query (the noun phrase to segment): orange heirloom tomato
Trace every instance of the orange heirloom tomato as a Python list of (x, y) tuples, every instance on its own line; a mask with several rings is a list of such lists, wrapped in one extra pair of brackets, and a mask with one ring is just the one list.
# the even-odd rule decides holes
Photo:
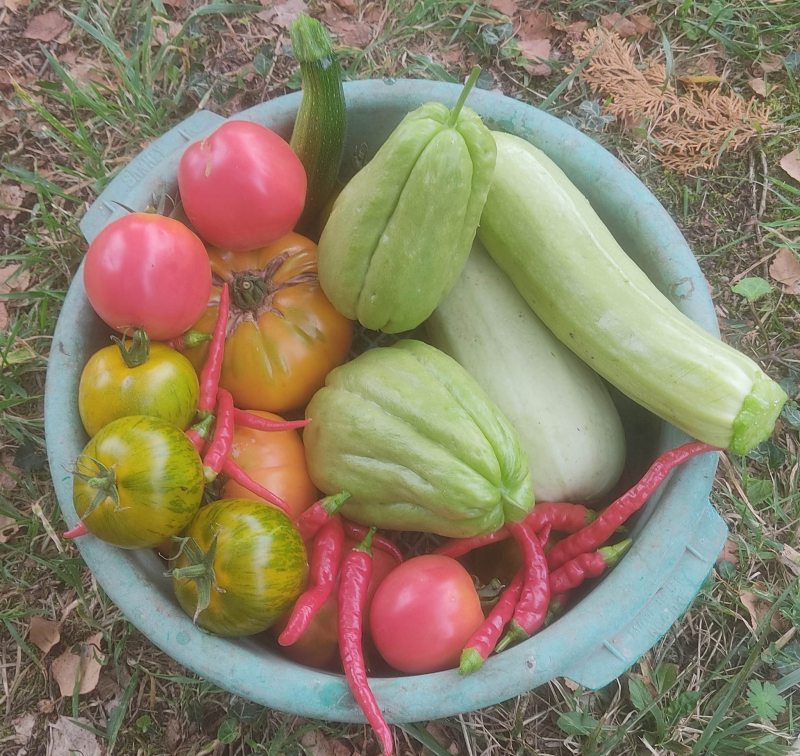
[[(257, 482), (280, 497), (290, 506), (292, 519), (296, 518), (317, 500), (318, 493), (307, 472), (303, 445), (297, 430), (269, 432), (236, 426), (230, 457)], [(266, 502), (233, 480), (228, 480), (222, 491), (223, 498), (230, 499), (243, 498)], [(283, 421), (281, 417), (267, 412), (255, 411), (252, 413), (273, 420)]]
[[(291, 233), (268, 246), (248, 252), (232, 252), (210, 247), (209, 254), (213, 276), (212, 293), (207, 311), (193, 327), (198, 331), (210, 334), (217, 318), (220, 287), (226, 281), (230, 289), (230, 306), (227, 338), (220, 385), (232, 393), (236, 407), (279, 413), (304, 406), (323, 384), (327, 374), (346, 359), (353, 339), (353, 323), (335, 310), (320, 288), (317, 270), (317, 247), (311, 240), (297, 234)], [(209, 343), (205, 342), (185, 352), (199, 372), (207, 353)]]

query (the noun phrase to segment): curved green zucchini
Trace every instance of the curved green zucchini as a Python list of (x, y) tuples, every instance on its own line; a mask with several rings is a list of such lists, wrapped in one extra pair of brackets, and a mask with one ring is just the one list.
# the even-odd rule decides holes
[(537, 315), (562, 342), (628, 397), (701, 441), (744, 454), (770, 435), (787, 394), (745, 355), (711, 336), (677, 309), (623, 251), (582, 194), (544, 153), (517, 137), (493, 131), (497, 147), (496, 169), (479, 228), (479, 238)]
[(560, 342), (535, 315), (509, 279), (492, 260), (478, 240), (454, 289), (426, 322), (425, 331), (431, 344), (458, 361), (496, 404), (519, 435), (528, 456), (536, 501), (592, 502), (608, 492), (620, 478), (625, 462), (625, 438), (621, 420), (606, 388), (599, 376)]

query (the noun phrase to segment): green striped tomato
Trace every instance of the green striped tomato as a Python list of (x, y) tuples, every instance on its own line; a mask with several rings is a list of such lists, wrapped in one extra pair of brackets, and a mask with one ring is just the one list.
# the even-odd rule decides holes
[(75, 510), (91, 533), (103, 540), (124, 548), (152, 548), (182, 531), (193, 518), (201, 502), (204, 486), (202, 462), (192, 444), (182, 431), (168, 421), (146, 416), (126, 416), (105, 425), (89, 442), (78, 459), (73, 481), (73, 499)]
[[(288, 516), (276, 508), (248, 499), (224, 499), (202, 508), (182, 535), (192, 538), (203, 554), (208, 554), (216, 537), (216, 549), (213, 560), (214, 579), (208, 606), (197, 614), (196, 623), (204, 629), (221, 636), (246, 636), (264, 631), (291, 607), (305, 588), (308, 569), (306, 549), (300, 535)], [(198, 580), (191, 577), (173, 577), (173, 586), (180, 605), (191, 616), (195, 615), (198, 603)], [(191, 549), (184, 548), (172, 565), (179, 570), (192, 564)]]

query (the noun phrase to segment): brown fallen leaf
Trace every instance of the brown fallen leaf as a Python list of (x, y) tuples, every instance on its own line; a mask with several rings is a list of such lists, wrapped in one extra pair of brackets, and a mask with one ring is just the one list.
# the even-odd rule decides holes
[(551, 50), (551, 44), (549, 40), (545, 39), (536, 39), (532, 40), (519, 42), (519, 49), (528, 60), (546, 61), (550, 58)]
[(491, 0), (491, 6), (496, 10), (510, 18), (512, 18), (518, 11), (517, 3), (513, 0)]
[(792, 178), (800, 184), (800, 147), (797, 147), (790, 152), (782, 157), (780, 163), (782, 169)]
[(738, 544), (730, 538), (727, 538), (725, 543), (719, 556), (717, 559), (717, 564), (722, 561), (729, 561), (736, 565), (739, 565), (738, 552)]
[(4, 217), (10, 220), (14, 219), (19, 215), (21, 204), (24, 198), (25, 194), (19, 186), (11, 184), (0, 184), (0, 217)]
[(782, 55), (770, 54), (763, 55), (754, 68), (762, 73), (767, 73), (776, 72), (782, 70), (784, 66)]
[(340, 45), (357, 49), (363, 49), (371, 42), (373, 33), (369, 24), (356, 22), (351, 17), (340, 12), (329, 3), (327, 3), (323, 21), (331, 33), (337, 37)]
[(766, 97), (767, 92), (766, 89), (766, 84), (764, 78), (756, 78), (748, 81), (748, 86), (757, 94), (761, 96)]
[(634, 14), (628, 17), (628, 18), (634, 25), (637, 34), (643, 35), (655, 29), (655, 25), (650, 17), (644, 14)]
[(552, 14), (546, 11), (520, 10), (521, 22), (517, 34), (521, 40), (526, 41), (544, 39), (551, 39), (556, 26)]
[(800, 553), (792, 547), (787, 544), (783, 544), (782, 549), (779, 555), (780, 560), (795, 576), (800, 575)]
[(53, 712), (55, 708), (55, 702), (48, 699), (43, 699), (38, 702), (37, 707), (37, 711), (42, 714), (49, 714)]
[(344, 11), (352, 15), (356, 15), (358, 11), (358, 7), (354, 0), (332, 0), (336, 5)]
[(102, 666), (101, 659), (102, 633), (96, 633), (80, 644), (80, 651), (79, 656), (68, 649), (53, 661), (51, 669), (54, 678), (59, 686), (62, 696), (69, 697), (73, 695), (77, 678), (80, 694), (91, 692), (97, 685)]
[(59, 717), (55, 724), (50, 725), (50, 747), (48, 751), (48, 756), (73, 756), (78, 753), (82, 756), (103, 756), (103, 750), (95, 735), (80, 725), (91, 726), (90, 722), (84, 718), (72, 720), (65, 717)]
[(185, 0), (163, 0), (164, 4), (172, 7), (176, 9), (182, 9), (185, 5)]
[(626, 38), (638, 34), (636, 25), (628, 18), (622, 18), (620, 13), (615, 12), (601, 16), (600, 21), (602, 26), (610, 31), (613, 31), (621, 37)]
[[(0, 301), (0, 331), (3, 331), (7, 329), (9, 321), (8, 311), (4, 303)], [(4, 542), (1, 539), (0, 542)]]
[(60, 627), (58, 623), (44, 618), (38, 615), (34, 615), (31, 619), (29, 626), (28, 635), (29, 640), (41, 650), (46, 655), (60, 640)]
[(182, 27), (180, 22), (170, 20), (167, 23), (167, 29), (165, 29), (163, 24), (157, 25), (153, 30), (151, 41), (151, 45), (155, 45), (162, 46), (177, 36)]
[(349, 756), (350, 752), (343, 744), (336, 739), (327, 737), (321, 730), (317, 729), (304, 733), (299, 742), (310, 756)]
[(0, 455), (0, 490), (6, 491), (10, 491), (17, 487), (17, 479), (22, 472), (13, 463), (15, 455), (10, 451), (3, 451)]
[[(19, 528), (16, 524), (16, 519), (0, 514), (0, 543), (6, 543), (12, 536), (18, 532)], [(4, 305), (0, 302), (0, 314), (5, 310)], [(3, 330), (2, 326), (2, 322), (0, 319), (0, 330)]]
[(573, 692), (577, 691), (580, 686), (579, 684), (575, 682), (568, 678), (563, 678), (564, 683), (567, 688)]
[(308, 9), (307, 3), (303, 0), (286, 0), (277, 3), (272, 0), (260, 0), (262, 5), (266, 5), (269, 10), (258, 14), (260, 18), (268, 21), (278, 28), (288, 30), (292, 23), (300, 13), (306, 13)]
[(172, 715), (167, 721), (165, 729), (165, 740), (168, 753), (174, 753), (182, 741), (183, 737), (181, 731), (180, 721)]
[(14, 739), (17, 745), (26, 745), (31, 737), (35, 728), (36, 720), (36, 715), (31, 713), (26, 713), (13, 720), (12, 725), (14, 729)]
[(31, 0), (0, 0), (0, 9), (4, 7), (10, 12), (13, 13), (18, 11), (23, 8), (27, 7), (30, 1)]
[(58, 11), (54, 10), (34, 17), (27, 26), (22, 35), (24, 38), (46, 42), (50, 42), (55, 40), (70, 29), (72, 25), (70, 21), (63, 16)]
[[(458, 748), (456, 743), (444, 727), (435, 720), (426, 725), (426, 730), (441, 747), (451, 754), (458, 754)], [(431, 753), (430, 749), (424, 748), (423, 753), (427, 754)]]
[(30, 284), (30, 273), (28, 269), (20, 271), (21, 264), (16, 263), (0, 267), (0, 296), (11, 291), (26, 291)]
[(568, 35), (581, 35), (587, 30), (588, 26), (588, 21), (576, 21), (566, 26), (565, 30)]
[[(770, 602), (760, 598), (751, 592), (744, 590), (738, 592), (741, 602), (747, 610), (750, 616), (750, 622), (748, 625), (754, 634), (761, 623), (761, 622), (769, 611), (772, 605)], [(773, 629), (779, 632), (784, 632), (783, 622), (777, 612), (772, 615), (770, 624)]]
[(786, 294), (796, 295), (800, 295), (800, 261), (790, 248), (780, 248), (769, 268), (770, 276), (776, 281), (782, 284), (783, 290)]

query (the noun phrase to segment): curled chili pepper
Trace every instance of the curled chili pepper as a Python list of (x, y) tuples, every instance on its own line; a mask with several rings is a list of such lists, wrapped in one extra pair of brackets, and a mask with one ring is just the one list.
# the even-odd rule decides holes
[(312, 421), (311, 418), (294, 421), (277, 421), (262, 417), (240, 409), (234, 409), (234, 421), (235, 425), (269, 432), (278, 432), (302, 428), (308, 425)]
[(497, 531), (484, 535), (465, 538), (451, 539), (444, 544), (433, 551), (434, 554), (457, 558), (462, 556), (477, 548), (496, 542), (505, 540), (510, 537), (510, 533), (506, 527), (501, 527)]
[(66, 539), (70, 539), (82, 536), (83, 535), (89, 534), (89, 530), (83, 522), (79, 522), (76, 526), (64, 532), (62, 537)]
[(582, 529), (559, 542), (547, 555), (548, 563), (551, 570), (555, 570), (577, 555), (597, 549), (636, 511), (643, 506), (649, 497), (661, 484), (675, 467), (697, 455), (720, 449), (701, 442), (691, 442), (666, 452), (657, 459), (637, 484), (602, 511), (596, 520)]
[(227, 332), (227, 325), (229, 310), (229, 295), (228, 284), (224, 283), (221, 290), (218, 308), (218, 314), (207, 356), (200, 374), (200, 384), (198, 404), (198, 412), (202, 419), (212, 412), (216, 403)]
[(213, 335), (209, 333), (205, 333), (190, 329), (182, 334), (165, 342), (170, 347), (177, 351), (182, 352), (190, 348), (193, 348), (204, 342), (212, 339)]
[(232, 448), (234, 433), (234, 409), (232, 395), (226, 390), (219, 387), (218, 392), (219, 404), (218, 415), (212, 443), (203, 460), (204, 477), (207, 482), (213, 481), (222, 470), (225, 461), (228, 457)]
[[(404, 558), (398, 547), (389, 539), (377, 533), (373, 536), (372, 546), (393, 556), (399, 563), (403, 563)], [(357, 524), (343, 518), (343, 524), (345, 535), (355, 540), (360, 540), (364, 538), (369, 530), (365, 527)]]
[(531, 512), (526, 518), (526, 523), (537, 533), (546, 525), (551, 525), (554, 531), (569, 533), (574, 533), (597, 519), (597, 512), (582, 505), (573, 504), (564, 502), (542, 502), (536, 504)]
[(508, 523), (507, 526), (522, 550), (524, 563), (524, 576), (523, 585), (509, 630), (497, 645), (497, 651), (501, 651), (511, 643), (528, 637), (541, 627), (545, 619), (550, 598), (550, 591), (547, 561), (540, 540), (524, 521), (520, 523)]
[(291, 511), (288, 504), (278, 496), (255, 481), (237, 464), (232, 459), (228, 458), (224, 460), (221, 472), (237, 483), (281, 510), (291, 517)]
[(459, 673), (463, 675), (476, 671), (494, 650), (506, 624), (511, 620), (518, 602), (523, 583), (523, 570), (520, 570), (502, 594), (500, 598), (484, 621), (466, 643), (460, 658)]
[(368, 586), (372, 575), (373, 565), (370, 547), (375, 531), (372, 527), (363, 541), (346, 556), (342, 565), (338, 596), (338, 625), (339, 645), (343, 666), (349, 687), (369, 722), (377, 733), (386, 756), (391, 756), (393, 749), (393, 739), (391, 731), (368, 684), (362, 645), (362, 621)]
[(310, 571), (311, 576), (309, 588), (300, 596), (294, 606), (286, 627), (278, 638), (279, 645), (285, 646), (293, 644), (305, 632), (316, 613), (328, 599), (332, 592), (341, 561), (344, 542), (344, 534), (340, 516), (331, 517), (315, 535)]
[(186, 436), (190, 439), (198, 454), (202, 454), (203, 449), (205, 445), (213, 419), (213, 415), (209, 414), (199, 422), (195, 424), (185, 431)]
[(581, 585), (586, 579), (600, 576), (606, 568), (615, 564), (631, 545), (632, 541), (628, 539), (615, 545), (601, 548), (594, 552), (589, 552), (578, 555), (557, 569), (550, 573), (549, 579), (551, 594), (562, 594)]
[(346, 501), (350, 496), (350, 492), (345, 491), (341, 493), (323, 498), (304, 511), (294, 523), (304, 541), (307, 541), (314, 537), (321, 527), (337, 514)]

